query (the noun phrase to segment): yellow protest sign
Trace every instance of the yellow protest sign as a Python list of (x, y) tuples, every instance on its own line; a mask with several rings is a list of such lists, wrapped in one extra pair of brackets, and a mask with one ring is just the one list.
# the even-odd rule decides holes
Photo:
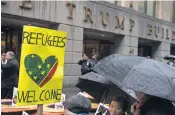
[(60, 101), (61, 97), (62, 89), (63, 76), (64, 60), (65, 51), (66, 37), (67, 33), (63, 31), (60, 31), (43, 28), (36, 27), (30, 26), (24, 26), (23, 29), (23, 39), (21, 55), (20, 64), (19, 80), (18, 87), (17, 101), (17, 105), (24, 105), (43, 104), (56, 102)]

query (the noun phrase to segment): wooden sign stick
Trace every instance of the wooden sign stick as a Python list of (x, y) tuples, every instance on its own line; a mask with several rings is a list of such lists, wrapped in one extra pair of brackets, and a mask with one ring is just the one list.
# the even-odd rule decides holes
[(43, 104), (38, 104), (37, 107), (37, 115), (43, 115)]

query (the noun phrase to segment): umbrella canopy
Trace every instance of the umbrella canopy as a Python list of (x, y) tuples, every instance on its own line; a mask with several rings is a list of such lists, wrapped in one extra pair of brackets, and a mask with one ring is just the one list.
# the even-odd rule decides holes
[(93, 72), (90, 72), (86, 74), (79, 77), (81, 79), (92, 81), (98, 82), (99, 83), (108, 85), (109, 83), (109, 81), (103, 76), (97, 73)]
[(170, 59), (175, 60), (175, 56), (173, 55), (168, 55), (164, 57), (164, 59), (168, 60), (172, 60)]
[(103, 94), (104, 94), (104, 92), (107, 88), (109, 83), (108, 82), (102, 75), (92, 72), (88, 73), (79, 77), (80, 78), (78, 83), (77, 83), (76, 87), (80, 88), (81, 90), (86, 92), (92, 96), (93, 97), (94, 97), (97, 102), (100, 102), (101, 99)]
[[(126, 98), (131, 105), (135, 100), (135, 99), (129, 96), (131, 94), (131, 91), (130, 91), (126, 89), (125, 88), (126, 94), (125, 92), (124, 92), (117, 86), (110, 82), (103, 76), (97, 73), (91, 72), (89, 73), (88, 73), (79, 77), (80, 78), (79, 83), (75, 86), (77, 87), (91, 95), (91, 96), (95, 98), (95, 99), (98, 103), (100, 102), (104, 102), (104, 100), (106, 104), (109, 104), (111, 100), (114, 96), (122, 96)], [(130, 94), (128, 95), (126, 95), (127, 92), (127, 94)]]
[(118, 86), (122, 88), (122, 87), (136, 91), (138, 91), (151, 95), (156, 96), (170, 100), (175, 100), (175, 67), (168, 66), (168, 65), (155, 60), (149, 59), (143, 57), (135, 56), (121, 56), (114, 54), (112, 55), (114, 56), (110, 56), (96, 64), (93, 70), (98, 73), (104, 76), (110, 81)]

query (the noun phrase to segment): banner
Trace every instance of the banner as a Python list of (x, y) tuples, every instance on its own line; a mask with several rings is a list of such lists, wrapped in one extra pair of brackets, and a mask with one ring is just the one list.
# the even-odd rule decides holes
[(23, 29), (23, 39), (21, 55), (20, 64), (19, 80), (18, 87), (17, 102), (16, 104), (20, 106), (22, 105), (45, 104), (50, 103), (59, 102), (61, 98), (62, 90), (63, 75), (64, 61), (65, 50), (66, 38), (67, 33), (63, 31), (60, 31), (43, 28), (36, 27), (30, 26), (24, 26)]

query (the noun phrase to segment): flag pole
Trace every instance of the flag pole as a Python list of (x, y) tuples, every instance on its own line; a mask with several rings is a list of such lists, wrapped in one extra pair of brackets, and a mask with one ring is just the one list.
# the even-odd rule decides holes
[(38, 104), (37, 107), (37, 115), (43, 115), (43, 104)]

